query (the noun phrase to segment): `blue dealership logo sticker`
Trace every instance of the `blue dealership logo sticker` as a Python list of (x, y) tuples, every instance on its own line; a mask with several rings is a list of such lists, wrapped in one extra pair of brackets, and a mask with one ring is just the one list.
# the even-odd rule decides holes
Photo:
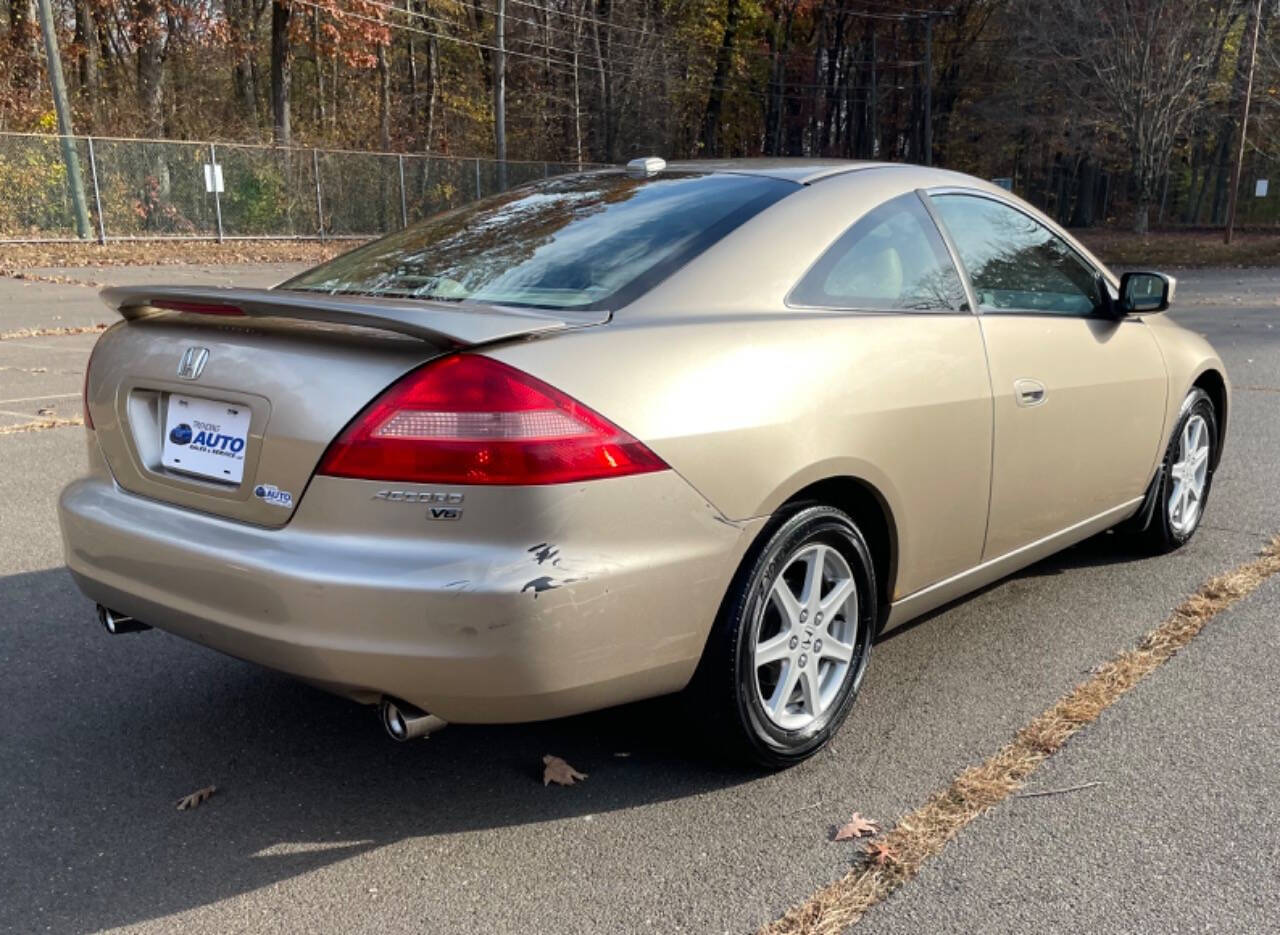
[(280, 490), (272, 484), (256, 485), (253, 495), (269, 504), (290, 509), (293, 505), (293, 498), (291, 492)]
[(239, 456), (245, 447), (246, 439), (221, 433), (214, 430), (206, 430), (202, 429), (188, 440), (192, 448), (212, 454), (227, 456)]
[(181, 423), (173, 427), (169, 435), (170, 441), (178, 445), (186, 445), (190, 443), (193, 437), (193, 429), (188, 423)]

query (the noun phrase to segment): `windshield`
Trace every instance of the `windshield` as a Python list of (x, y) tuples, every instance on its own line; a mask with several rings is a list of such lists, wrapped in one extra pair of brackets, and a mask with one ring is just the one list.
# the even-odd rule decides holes
[(281, 285), (282, 289), (576, 310), (616, 308), (639, 296), (752, 216), (798, 187), (795, 183), (765, 177), (728, 174), (676, 174), (636, 179), (620, 173), (607, 172), (550, 179), (494, 196), (432, 218), (336, 258)]

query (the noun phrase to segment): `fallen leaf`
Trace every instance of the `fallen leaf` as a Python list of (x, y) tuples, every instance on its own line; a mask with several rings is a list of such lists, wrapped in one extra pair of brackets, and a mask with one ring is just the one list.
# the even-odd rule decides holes
[(858, 812), (854, 812), (849, 822), (839, 828), (834, 837), (835, 842), (870, 836), (879, 832), (879, 826), (877, 822), (863, 817)]
[(210, 785), (179, 799), (177, 803), (177, 811), (186, 810), (195, 808), (208, 799), (216, 792), (216, 786)]
[(544, 786), (554, 782), (558, 784), (568, 786), (573, 785), (577, 780), (586, 780), (587, 774), (579, 772), (561, 758), (553, 755), (545, 755), (543, 759), (544, 767)]
[(886, 843), (882, 841), (878, 841), (868, 845), (866, 849), (867, 856), (875, 863), (881, 866), (896, 864), (898, 861), (898, 857), (895, 851)]

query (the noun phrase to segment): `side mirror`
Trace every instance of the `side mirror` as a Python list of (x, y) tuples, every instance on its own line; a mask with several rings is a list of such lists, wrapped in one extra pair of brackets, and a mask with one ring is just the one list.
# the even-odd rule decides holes
[(1141, 271), (1125, 272), (1121, 278), (1119, 290), (1119, 309), (1122, 314), (1141, 314), (1159, 312), (1168, 309), (1175, 295), (1177, 280), (1173, 277), (1159, 272)]

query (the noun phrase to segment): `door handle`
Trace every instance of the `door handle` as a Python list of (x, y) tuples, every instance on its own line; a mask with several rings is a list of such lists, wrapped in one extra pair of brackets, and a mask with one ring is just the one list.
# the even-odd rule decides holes
[(1015, 401), (1017, 405), (1023, 407), (1033, 407), (1042, 404), (1047, 399), (1047, 392), (1045, 386), (1038, 381), (1030, 379), (1019, 379), (1014, 382)]

